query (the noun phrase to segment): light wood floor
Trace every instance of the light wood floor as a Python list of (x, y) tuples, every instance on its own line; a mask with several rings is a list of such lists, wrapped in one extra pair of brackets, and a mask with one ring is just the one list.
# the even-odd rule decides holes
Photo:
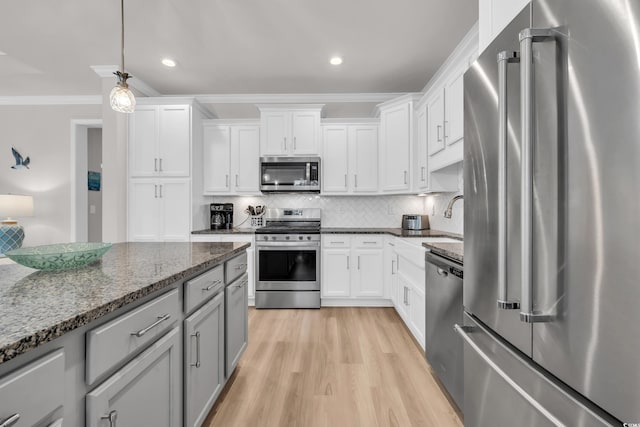
[(249, 310), (249, 346), (220, 399), (203, 425), (207, 427), (258, 426), (342, 427), (347, 426), (462, 426), (461, 422), (431, 374), (426, 360), (393, 308), (323, 308), (319, 310)]

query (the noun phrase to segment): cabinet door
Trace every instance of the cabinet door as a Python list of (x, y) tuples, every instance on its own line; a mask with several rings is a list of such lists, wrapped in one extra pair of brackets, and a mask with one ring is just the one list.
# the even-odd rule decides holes
[(159, 195), (159, 186), (157, 182), (152, 180), (131, 180), (129, 186), (128, 219), (128, 241), (158, 241), (161, 221)]
[(260, 130), (258, 126), (233, 126), (231, 130), (232, 156), (231, 155), (233, 182), (236, 193), (250, 193), (254, 194), (259, 193), (259, 180), (260, 176), (259, 157), (259, 152)]
[(459, 69), (449, 81), (445, 84), (445, 116), (443, 126), (444, 140), (448, 146), (462, 140), (464, 136), (464, 106), (463, 77), (464, 69)]
[(383, 165), (382, 176), (382, 191), (399, 191), (409, 189), (409, 169), (410, 159), (409, 159), (411, 136), (411, 109), (410, 104), (405, 104), (383, 112), (381, 119), (382, 145), (381, 156), (382, 154), (381, 164)]
[(424, 190), (428, 189), (429, 185), (428, 160), (428, 142), (427, 133), (428, 125), (427, 120), (428, 108), (426, 104), (416, 111), (416, 121), (415, 128), (416, 132), (415, 151), (417, 155), (416, 158), (415, 181), (417, 189)]
[(323, 130), (322, 188), (323, 193), (346, 193), (348, 190), (348, 165), (349, 161), (348, 148), (348, 126), (325, 126)]
[(417, 340), (422, 346), (424, 349), (425, 343), (426, 301), (426, 299), (424, 291), (415, 286), (411, 286), (409, 296), (409, 308), (410, 328)]
[(191, 152), (190, 148), (191, 134), (190, 106), (186, 105), (179, 106), (159, 106), (159, 131), (158, 140), (159, 172), (164, 176), (173, 176), (188, 177), (190, 174), (190, 166)]
[(350, 249), (323, 249), (322, 254), (322, 297), (348, 297), (351, 295), (350, 288), (351, 281), (350, 270), (351, 266)]
[(290, 121), (290, 113), (286, 112), (263, 112), (261, 115), (262, 132), (260, 136), (260, 156), (277, 155), (281, 155), (288, 154), (288, 149), (291, 144), (289, 135)]
[(319, 153), (318, 146), (320, 119), (320, 115), (318, 111), (301, 112), (295, 111), (291, 113), (292, 129), (292, 143), (290, 148), (291, 154), (300, 155), (316, 155)]
[(229, 193), (231, 188), (230, 184), (231, 174), (230, 168), (231, 160), (231, 131), (229, 126), (205, 126), (203, 134), (204, 154), (203, 162), (204, 182), (203, 190), (205, 194)]
[(444, 105), (443, 90), (438, 89), (428, 101), (428, 151), (430, 157), (445, 149), (445, 145), (443, 133), (444, 113)]
[[(216, 297), (184, 321), (184, 341), (185, 355), (184, 370), (185, 374), (184, 409), (185, 426), (200, 426), (206, 417), (222, 389), (224, 381), (224, 292), (220, 292)], [(148, 423), (140, 425), (154, 425)]]
[(225, 292), (225, 371), (226, 379), (230, 377), (247, 347), (248, 339), (248, 277), (246, 273), (232, 284), (226, 287)]
[(391, 299), (394, 306), (397, 306), (398, 296), (397, 287), (397, 255), (395, 251), (395, 244), (392, 242), (387, 242), (385, 246), (384, 262), (385, 289), (386, 287), (385, 296)]
[(129, 168), (130, 176), (135, 177), (139, 177), (152, 176), (158, 174), (158, 154), (157, 150), (158, 128), (158, 107), (152, 106), (139, 106), (130, 117), (129, 126), (129, 139), (128, 143), (129, 161)]
[(378, 130), (377, 126), (352, 126), (349, 130), (349, 139), (352, 150), (350, 158), (352, 167), (353, 179), (353, 192), (378, 192)]
[(190, 233), (190, 189), (189, 180), (162, 180), (159, 185), (159, 199), (161, 204), (162, 216), (162, 220), (160, 232), (160, 240), (165, 241), (189, 241)]
[(354, 292), (356, 297), (384, 297), (384, 281), (380, 279), (383, 277), (384, 270), (383, 255), (383, 249), (377, 250), (354, 250), (354, 261), (356, 270)]
[(179, 327), (177, 326), (109, 378), (94, 390), (86, 395), (86, 426), (91, 427), (109, 426), (109, 422), (103, 419), (111, 414), (116, 418), (116, 425), (131, 426), (177, 427), (182, 425), (180, 418), (182, 404), (180, 364), (182, 350)]

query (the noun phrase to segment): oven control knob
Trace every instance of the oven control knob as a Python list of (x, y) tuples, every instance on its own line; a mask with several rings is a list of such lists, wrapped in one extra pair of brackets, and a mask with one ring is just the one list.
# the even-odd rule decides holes
[(268, 236), (264, 236), (263, 239), (264, 240), (268, 240)]
[(311, 236), (307, 236), (307, 240), (311, 240), (313, 238)]
[(276, 236), (272, 236), (271, 238), (272, 240), (276, 240)]
[(303, 240), (303, 236), (299, 236), (299, 240)]
[(286, 240), (290, 240), (290, 236), (286, 236)]

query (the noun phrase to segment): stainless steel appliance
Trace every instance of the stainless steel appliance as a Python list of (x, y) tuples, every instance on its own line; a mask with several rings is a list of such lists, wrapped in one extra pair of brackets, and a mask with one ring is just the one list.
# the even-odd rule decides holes
[(566, 0), (534, 0), (496, 39), (464, 75), (465, 108), (464, 209), (465, 238), (464, 325), (456, 327), (464, 341), (465, 375), (464, 418), (468, 426), (521, 425), (603, 425), (640, 422), (640, 338), (631, 328), (640, 323), (638, 278), (640, 274), (640, 203), (636, 200), (640, 192), (640, 47), (640, 4), (636, 1)]
[(211, 229), (229, 229), (233, 228), (233, 213), (234, 207), (232, 203), (211, 203), (210, 206), (210, 218), (211, 222), (210, 225)]
[(261, 157), (261, 181), (260, 190), (263, 192), (307, 192), (320, 193), (320, 157)]
[(320, 308), (320, 239), (321, 209), (267, 209), (265, 217), (265, 226), (256, 230), (256, 289), (255, 304), (256, 308)]
[(429, 215), (404, 214), (402, 217), (402, 229), (409, 230), (420, 230), (429, 229)]
[(463, 315), (463, 266), (446, 258), (427, 251), (425, 255), (426, 267), (426, 286), (425, 353), (431, 367), (450, 395), (459, 409), (463, 410), (464, 390), (463, 345), (453, 326), (462, 323)]

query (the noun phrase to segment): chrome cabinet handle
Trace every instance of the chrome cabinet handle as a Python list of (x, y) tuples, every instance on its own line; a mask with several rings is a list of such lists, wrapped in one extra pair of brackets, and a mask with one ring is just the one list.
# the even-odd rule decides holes
[(209, 291), (215, 287), (222, 282), (219, 280), (215, 280), (210, 286), (202, 288), (203, 291)]
[(441, 125), (437, 125), (436, 129), (437, 131), (437, 142), (441, 142), (442, 140), (441, 136), (440, 135), (441, 127), (442, 127)]
[(520, 308), (520, 302), (515, 300), (509, 300), (508, 296), (507, 281), (506, 251), (507, 243), (507, 223), (506, 219), (507, 213), (507, 206), (506, 202), (507, 186), (506, 168), (507, 160), (508, 118), (507, 73), (509, 64), (516, 64), (520, 62), (519, 52), (501, 51), (497, 56), (499, 75), (499, 128), (498, 126), (499, 138), (498, 179), (499, 188), (498, 195), (498, 295), (497, 306), (501, 309), (507, 310)]
[(444, 277), (447, 277), (449, 273), (443, 269), (441, 268), (437, 268), (437, 274)]
[(163, 322), (167, 320), (171, 317), (169, 314), (164, 314), (164, 315), (157, 318), (158, 320), (153, 323), (145, 328), (137, 332), (132, 332), (131, 335), (133, 335), (137, 337), (141, 337), (143, 336), (152, 329), (159, 325)]
[(158, 172), (158, 159), (156, 158), (154, 158), (154, 171), (157, 172)]
[(406, 305), (409, 306), (410, 306), (410, 289), (408, 288), (406, 288), (407, 297), (407, 301)]
[(164, 160), (161, 158), (159, 158), (159, 171), (162, 172), (163, 172), (162, 161)]
[(394, 269), (395, 264), (395, 260), (392, 260), (391, 269), (391, 274), (394, 275), (396, 274), (396, 271)]
[(463, 326), (455, 324), (454, 329), (485, 363), (486, 363), (512, 388), (530, 404), (542, 414), (555, 426), (562, 426), (566, 425), (555, 417), (533, 397), (529, 394), (511, 377), (506, 373), (474, 342), (469, 333), (473, 333), (477, 327)]
[(522, 143), (521, 160), (521, 242), (522, 246), (521, 257), (521, 287), (522, 287), (520, 320), (527, 323), (548, 322), (552, 320), (552, 316), (533, 312), (532, 270), (533, 248), (532, 243), (533, 224), (532, 219), (533, 179), (534, 108), (533, 104), (534, 100), (533, 57), (532, 46), (534, 42), (541, 42), (555, 39), (550, 29), (533, 29), (529, 28), (520, 32), (521, 75), (521, 118), (522, 134), (521, 139)]
[(236, 174), (235, 177), (235, 186), (237, 187), (239, 186), (238, 182), (239, 178), (238, 174)]
[(284, 142), (284, 148), (285, 152), (287, 150), (287, 146), (286, 137), (283, 138)]
[(345, 174), (344, 177), (344, 187), (346, 188), (348, 184), (347, 182), (348, 178), (347, 174)]
[(335, 241), (331, 242), (331, 244), (343, 244), (346, 242), (342, 241)]
[(194, 367), (198, 368), (201, 366), (200, 357), (200, 333), (198, 330), (195, 334), (191, 334), (191, 337), (195, 337), (196, 339), (196, 363), (191, 363), (190, 366), (194, 366)]
[(425, 181), (425, 168), (423, 165), (421, 168), (421, 181)]
[(350, 269), (350, 258), (351, 257), (347, 256), (347, 269)]
[(225, 176), (225, 187), (227, 187), (228, 189), (229, 185), (229, 176), (227, 173)]
[(293, 138), (293, 149), (295, 152), (296, 148), (296, 144), (297, 146), (296, 142), (297, 142), (295, 135)]
[(354, 185), (356, 189), (358, 187), (358, 183), (357, 174), (354, 174)]
[(15, 413), (0, 423), (0, 427), (9, 427), (14, 425), (18, 422), (20, 418), (20, 414), (19, 413)]
[(407, 171), (404, 171), (404, 183), (406, 186), (407, 182)]
[(158, 185), (155, 185), (154, 183), (154, 197), (157, 198), (158, 198)]
[(448, 122), (448, 121), (444, 120), (446, 121), (443, 121), (443, 139), (446, 140), (447, 138), (446, 130)]
[(112, 410), (106, 415), (101, 417), (101, 419), (110, 421), (109, 422), (109, 427), (116, 427), (117, 413), (117, 411), (116, 410)]
[(358, 256), (357, 259), (357, 269), (360, 270), (360, 256)]
[(163, 185), (161, 185), (163, 184), (159, 185), (159, 197), (162, 198), (163, 198), (163, 194), (162, 189), (163, 191)]

